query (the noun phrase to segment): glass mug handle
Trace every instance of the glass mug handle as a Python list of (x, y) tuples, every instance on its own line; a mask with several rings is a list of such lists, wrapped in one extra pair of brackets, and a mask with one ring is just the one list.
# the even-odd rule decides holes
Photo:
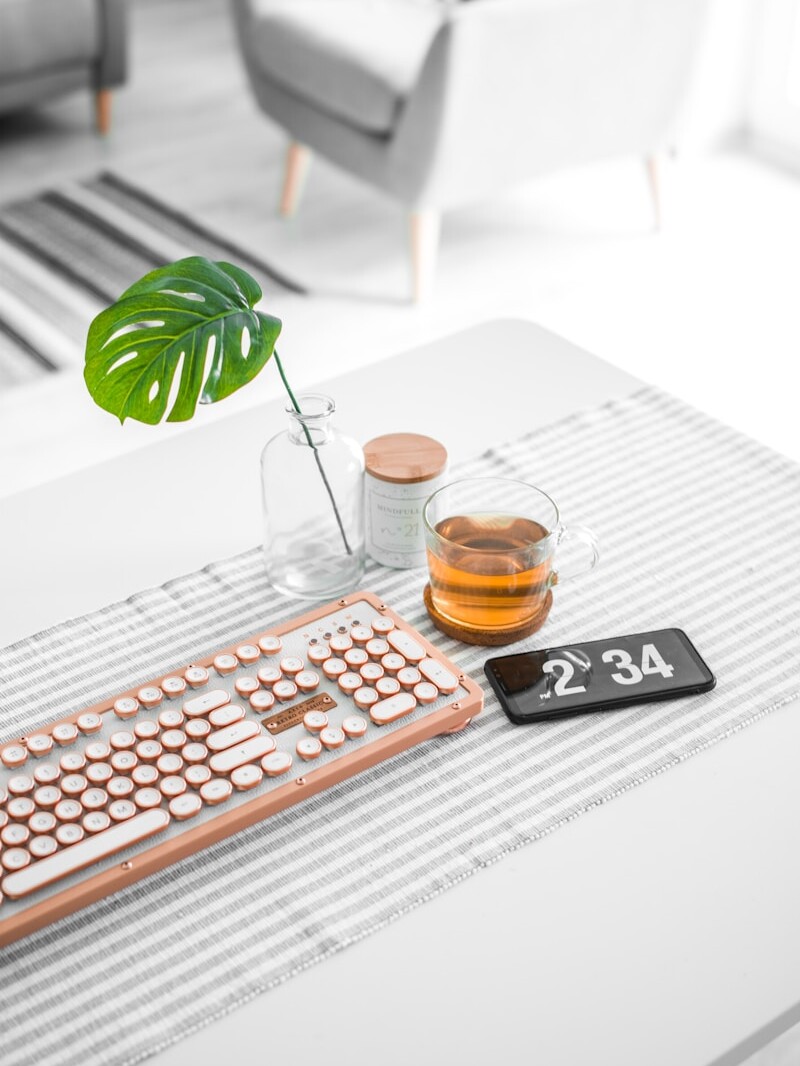
[[(597, 538), (587, 527), (576, 525), (567, 527), (562, 525), (559, 529), (558, 533), (551, 584), (559, 583), (587, 573), (595, 567), (599, 559), (599, 552)], [(587, 561), (582, 565), (559, 565), (559, 556), (562, 545), (571, 541), (576, 542), (584, 546), (588, 552)]]

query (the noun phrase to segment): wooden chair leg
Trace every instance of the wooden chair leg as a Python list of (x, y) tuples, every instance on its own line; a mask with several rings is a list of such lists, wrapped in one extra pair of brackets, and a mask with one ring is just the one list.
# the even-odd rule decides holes
[(310, 150), (305, 146), (297, 142), (292, 142), (288, 145), (285, 167), (284, 180), (279, 209), (282, 216), (289, 217), (295, 212), (300, 196), (310, 160)]
[(96, 90), (95, 101), (95, 114), (97, 131), (102, 135), (107, 135), (110, 129), (111, 119), (112, 90), (105, 88)]
[(430, 210), (413, 211), (410, 220), (412, 288), (414, 302), (420, 302), (430, 293), (434, 276), (441, 226), (441, 216), (438, 212)]
[(653, 208), (654, 229), (659, 232), (662, 228), (662, 211), (660, 169), (659, 158), (655, 155), (650, 155), (644, 158), (645, 167)]

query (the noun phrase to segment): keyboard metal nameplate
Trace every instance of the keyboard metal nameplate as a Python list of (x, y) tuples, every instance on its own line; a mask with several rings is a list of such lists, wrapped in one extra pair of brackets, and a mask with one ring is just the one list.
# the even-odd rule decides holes
[(308, 712), (313, 711), (329, 712), (338, 705), (331, 695), (324, 693), (318, 693), (313, 696), (262, 720), (262, 723), (271, 735), (277, 735), (301, 723)]

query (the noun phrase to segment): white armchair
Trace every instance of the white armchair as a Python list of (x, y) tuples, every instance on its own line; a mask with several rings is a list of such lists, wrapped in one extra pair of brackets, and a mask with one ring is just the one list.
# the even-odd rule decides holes
[(233, 0), (241, 49), (254, 94), (263, 111), (283, 127), (291, 138), (280, 210), (293, 212), (310, 148), (398, 200), (410, 210), (415, 296), (425, 288), (433, 269), (441, 211), (491, 195), (540, 173), (616, 155), (639, 155), (646, 160), (657, 208), (655, 158), (668, 141), (688, 77), (705, 10), (705, 0), (472, 0), (455, 4), (430, 0)]

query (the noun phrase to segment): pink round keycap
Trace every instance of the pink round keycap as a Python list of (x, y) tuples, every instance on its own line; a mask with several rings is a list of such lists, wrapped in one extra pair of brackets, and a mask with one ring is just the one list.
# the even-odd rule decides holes
[(163, 751), (162, 745), (156, 740), (144, 740), (137, 745), (136, 751), (138, 758), (146, 762), (153, 762), (159, 758)]
[(161, 738), (161, 743), (164, 749), (168, 751), (175, 751), (179, 750), (183, 747), (187, 740), (185, 733), (182, 730), (172, 729), (162, 733)]
[(260, 650), (257, 646), (250, 644), (242, 644), (236, 648), (235, 654), (241, 663), (247, 665), (254, 663), (259, 659), (261, 654)]
[(150, 764), (137, 766), (133, 771), (131, 777), (132, 781), (138, 786), (143, 787), (150, 787), (158, 781), (159, 773), (156, 767)]
[(12, 744), (7, 746), (0, 751), (0, 759), (6, 767), (13, 769), (24, 764), (27, 759), (28, 755), (27, 749), (21, 745)]
[(6, 825), (0, 832), (0, 840), (6, 846), (12, 847), (24, 845), (30, 839), (30, 830), (27, 825), (18, 822)]
[(10, 872), (22, 869), (30, 863), (31, 859), (30, 853), (23, 848), (14, 847), (4, 852), (0, 857), (0, 862), (5, 869)]
[[(69, 774), (62, 778), (61, 783), (61, 789), (64, 795), (68, 797), (80, 796), (83, 791), (88, 787), (88, 782), (85, 776), (78, 774)], [(10, 811), (10, 803), (9, 806), (9, 813)]]
[(197, 789), (207, 782), (211, 777), (211, 771), (207, 766), (201, 765), (189, 765), (184, 773), (184, 778), (191, 787)]
[[(55, 783), (61, 775), (61, 771), (60, 767), (49, 763), (44, 763), (34, 768), (34, 778), (37, 783), (41, 785), (50, 785)], [(0, 794), (0, 804), (4, 799)]]
[(216, 805), (221, 803), (228, 799), (231, 795), (233, 790), (231, 784), (228, 780), (220, 778), (213, 778), (201, 786), (200, 790), (200, 794), (203, 800), (210, 805)]
[(133, 801), (126, 799), (119, 799), (111, 803), (108, 808), (108, 815), (116, 822), (124, 821), (132, 817), (136, 814), (136, 806)]
[(109, 739), (109, 743), (112, 748), (118, 751), (133, 749), (136, 745), (136, 739), (135, 734), (129, 731), (117, 731), (112, 733)]
[(44, 734), (32, 734), (27, 739), (27, 746), (28, 752), (36, 757), (40, 757), (49, 753), (53, 747), (53, 739), (50, 735)]
[(89, 761), (96, 762), (107, 761), (111, 753), (109, 745), (102, 741), (94, 741), (86, 746), (85, 751), (85, 756)]
[(15, 796), (26, 795), (33, 792), (35, 787), (34, 778), (26, 774), (20, 774), (10, 778), (7, 783), (7, 790), (9, 794)]
[(182, 757), (176, 753), (165, 753), (158, 759), (157, 766), (158, 771), (163, 774), (170, 775), (178, 774), (183, 768), (184, 762)]
[(109, 827), (111, 823), (109, 815), (104, 811), (97, 811), (86, 814), (81, 823), (86, 832), (94, 834), (103, 831)]
[(86, 790), (82, 795), (81, 802), (85, 810), (96, 810), (104, 808), (108, 802), (109, 798), (107, 792), (103, 789), (95, 787)]
[(176, 775), (172, 775), (164, 778), (159, 782), (159, 787), (163, 795), (169, 799), (182, 794), (186, 791), (187, 784), (184, 778)]
[(182, 751), (182, 756), (186, 763), (191, 764), (196, 764), (204, 762), (208, 755), (208, 750), (204, 744), (197, 742), (186, 744)]
[(133, 751), (116, 751), (111, 757), (111, 766), (116, 773), (123, 774), (129, 774), (138, 764), (138, 757)]
[(70, 799), (60, 801), (54, 810), (56, 816), (60, 822), (68, 823), (76, 821), (84, 811), (78, 801)]
[(347, 634), (334, 634), (329, 641), (329, 646), (334, 653), (342, 653), (352, 648), (353, 644), (351, 637)]
[(38, 836), (32, 840), (29, 846), (29, 850), (32, 856), (37, 859), (44, 858), (54, 853), (58, 847), (57, 841), (55, 837), (47, 835)]
[(413, 693), (420, 704), (429, 704), (435, 701), (439, 695), (439, 691), (436, 686), (427, 681), (423, 681), (414, 686)]
[(55, 817), (51, 812), (41, 811), (33, 814), (28, 821), (28, 825), (32, 833), (37, 834), (46, 834), (52, 832), (56, 827), (57, 822)]
[(36, 805), (41, 808), (46, 809), (54, 808), (58, 804), (62, 798), (62, 794), (60, 789), (53, 785), (46, 785), (37, 789), (33, 798)]

